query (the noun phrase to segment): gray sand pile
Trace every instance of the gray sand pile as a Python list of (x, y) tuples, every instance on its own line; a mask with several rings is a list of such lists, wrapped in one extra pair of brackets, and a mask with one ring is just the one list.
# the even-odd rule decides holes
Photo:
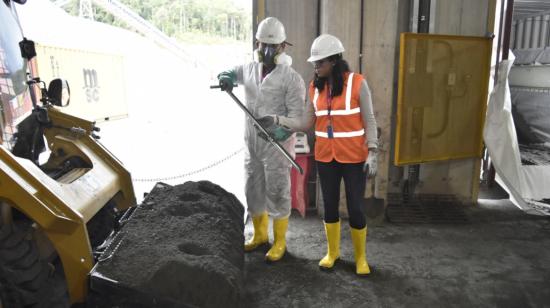
[[(187, 307), (238, 307), (243, 286), (243, 268), (244, 264), (243, 245), (243, 207), (236, 197), (213, 183), (206, 181), (199, 182), (187, 182), (181, 185), (153, 189), (123, 229), (123, 238), (111, 259), (109, 250), (104, 254), (107, 260), (101, 262), (97, 270), (102, 275), (117, 281), (126, 289), (138, 290), (144, 294), (143, 298), (153, 298), (160, 306)], [(131, 303), (131, 299), (127, 298), (114, 304), (124, 307), (134, 307), (140, 303)], [(136, 295), (135, 299), (145, 306), (151, 303), (146, 304)]]

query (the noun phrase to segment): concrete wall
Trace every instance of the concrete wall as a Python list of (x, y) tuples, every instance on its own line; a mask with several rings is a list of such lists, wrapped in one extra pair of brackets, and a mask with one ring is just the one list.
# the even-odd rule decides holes
[[(374, 195), (378, 198), (386, 198), (389, 168), (391, 164), (391, 151), (393, 147), (392, 136), (392, 122), (397, 94), (396, 86), (399, 48), (399, 33), (406, 30), (408, 24), (409, 0), (380, 1), (376, 0), (365, 0), (364, 9), (364, 23), (363, 56), (362, 62), (363, 72), (366, 77), (372, 92), (374, 108), (377, 124), (381, 129), (381, 133), (379, 149), (379, 170), (376, 179), (376, 187)], [(369, 186), (366, 194), (371, 194)]]
[(293, 59), (293, 68), (302, 75), (307, 85), (313, 76), (313, 69), (311, 64), (306, 61), (310, 54), (310, 48), (311, 44), (317, 35), (317, 22), (318, 0), (264, 0), (265, 6), (265, 17), (273, 16), (279, 19), (284, 24), (287, 36), (287, 40), (294, 45), (287, 48), (287, 52)]
[(439, 34), (446, 34), (472, 36), (484, 36), (487, 32), (487, 24), (489, 4), (489, 0), (463, 0), (459, 1), (455, 0), (435, 0), (436, 10), (434, 33)]
[(339, 38), (342, 42), (345, 48), (344, 57), (350, 65), (351, 70), (359, 72), (360, 56), (361, 16), (361, 0), (321, 0), (321, 34), (331, 34)]

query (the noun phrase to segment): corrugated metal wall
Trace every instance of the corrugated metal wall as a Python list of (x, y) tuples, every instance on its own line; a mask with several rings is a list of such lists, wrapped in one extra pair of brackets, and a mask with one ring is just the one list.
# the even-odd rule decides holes
[(550, 46), (550, 0), (514, 0), (514, 19), (512, 25), (511, 33), (510, 48), (514, 50), (523, 49), (544, 48)]
[(70, 81), (71, 93), (71, 104), (63, 109), (65, 113), (93, 121), (111, 120), (125, 117), (129, 114), (125, 88), (120, 85), (124, 83), (124, 58), (120, 55), (92, 52), (84, 50), (73, 49), (37, 44), (36, 48), (38, 59), (44, 59), (38, 62), (38, 69), (42, 80), (52, 80), (61, 76)]
[(550, 12), (546, 12), (540, 14), (528, 16), (517, 19), (514, 20), (512, 24), (511, 37), (511, 49), (543, 48), (550, 46)]

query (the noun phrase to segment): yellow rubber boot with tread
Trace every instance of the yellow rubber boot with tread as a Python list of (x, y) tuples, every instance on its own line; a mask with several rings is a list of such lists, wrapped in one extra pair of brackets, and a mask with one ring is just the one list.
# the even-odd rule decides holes
[(357, 229), (351, 228), (351, 232), (352, 240), (354, 248), (354, 253), (356, 264), (356, 274), (361, 275), (366, 275), (370, 273), (370, 269), (366, 257), (366, 245), (367, 227), (361, 229)]
[(340, 243), (341, 233), (340, 235), (341, 225), (339, 221), (335, 223), (324, 223), (325, 230), (327, 242), (327, 253), (324, 258), (321, 259), (318, 266), (322, 269), (331, 269), (334, 265), (335, 261), (339, 259), (340, 253)]
[(244, 244), (244, 250), (247, 252), (252, 251), (258, 247), (264, 244), (268, 243), (268, 223), (269, 221), (267, 212), (265, 212), (260, 215), (252, 218), (254, 229), (254, 233), (252, 239)]
[(282, 258), (286, 250), (286, 234), (288, 226), (289, 218), (285, 218), (281, 219), (274, 219), (273, 224), (274, 242), (271, 248), (267, 253), (265, 257), (267, 262), (276, 262)]

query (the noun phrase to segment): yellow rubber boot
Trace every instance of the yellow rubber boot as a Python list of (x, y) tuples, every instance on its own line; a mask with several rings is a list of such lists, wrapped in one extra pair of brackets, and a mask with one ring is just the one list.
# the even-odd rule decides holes
[(366, 259), (366, 245), (367, 227), (361, 229), (357, 229), (351, 228), (351, 232), (352, 240), (354, 248), (354, 252), (356, 264), (356, 273), (359, 275), (365, 275), (370, 273), (370, 269)]
[(280, 260), (283, 256), (286, 250), (286, 234), (288, 226), (288, 218), (281, 219), (274, 219), (273, 223), (274, 241), (273, 245), (266, 255), (266, 261), (273, 262)]
[(335, 261), (339, 258), (340, 254), (340, 221), (334, 223), (324, 223), (325, 228), (327, 243), (327, 253), (325, 257), (320, 260), (319, 265), (320, 269), (331, 269), (334, 265)]
[(265, 212), (260, 215), (252, 218), (254, 229), (254, 233), (252, 239), (245, 243), (244, 248), (245, 251), (251, 251), (264, 244), (268, 243), (268, 221), (269, 221), (267, 212)]

